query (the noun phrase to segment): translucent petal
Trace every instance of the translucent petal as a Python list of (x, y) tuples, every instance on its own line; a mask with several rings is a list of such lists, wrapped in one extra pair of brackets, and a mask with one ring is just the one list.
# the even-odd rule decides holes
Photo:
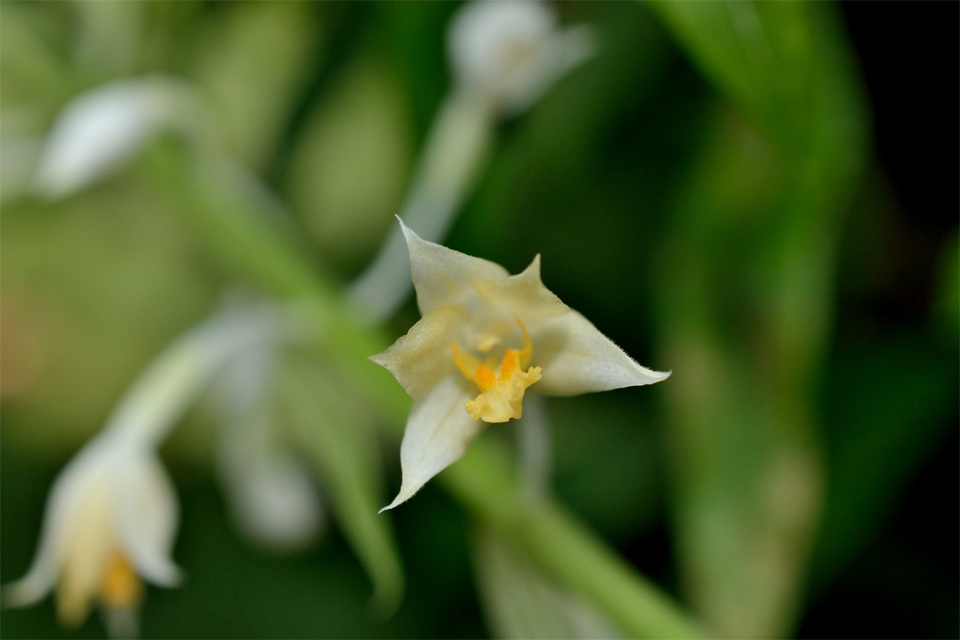
[(150, 452), (143, 450), (131, 450), (120, 464), (113, 487), (116, 504), (116, 515), (119, 541), (123, 551), (127, 553), (138, 574), (148, 581), (161, 586), (175, 587), (181, 579), (181, 571), (172, 561), (170, 556), (179, 518), (179, 510), (174, 488), (158, 459)]
[(472, 396), (453, 375), (442, 380), (423, 400), (414, 402), (406, 427), (401, 449), (402, 484), (400, 492), (391, 504), (382, 510), (392, 509), (410, 498), (429, 480), (462, 456), (467, 447), (483, 428), (486, 423), (473, 421), (467, 414), (464, 405)]
[(97, 480), (84, 492), (83, 501), (70, 514), (63, 531), (64, 541), (59, 580), (56, 589), (58, 617), (62, 624), (69, 626), (78, 626), (87, 618), (94, 599), (101, 587), (105, 568), (114, 552), (113, 505), (111, 500), (109, 476), (96, 470)]
[(422, 398), (444, 377), (448, 375), (454, 366), (450, 343), (457, 339), (458, 332), (466, 320), (467, 312), (462, 306), (446, 305), (436, 308), (427, 314), (389, 348), (383, 352), (369, 359), (391, 371), (410, 396), (416, 399)]
[(510, 274), (498, 264), (464, 254), (422, 239), (406, 226), (400, 222), (410, 253), (412, 277), (417, 294), (418, 305), (422, 315), (426, 316), (429, 312), (444, 304), (461, 303), (475, 296), (474, 284), (482, 281), (504, 279)]
[(474, 287), (482, 299), (489, 304), (510, 314), (516, 314), (529, 329), (534, 330), (542, 323), (550, 319), (568, 312), (570, 308), (542, 284), (540, 269), (540, 258), (539, 253), (527, 268), (521, 273), (499, 280), (478, 282)]
[(535, 363), (542, 367), (542, 378), (537, 386), (537, 391), (557, 395), (569, 395), (651, 384), (666, 379), (671, 372), (658, 372), (645, 368), (631, 358), (578, 312), (572, 310), (568, 313), (557, 317), (541, 325), (533, 334)]
[(76, 519), (90, 493), (101, 480), (104, 450), (98, 441), (94, 441), (80, 452), (61, 473), (53, 484), (45, 510), (40, 540), (34, 559), (26, 575), (20, 580), (5, 586), (2, 591), (2, 602), (4, 607), (28, 606), (40, 600), (48, 594), (57, 580), (69, 535), (70, 523)]

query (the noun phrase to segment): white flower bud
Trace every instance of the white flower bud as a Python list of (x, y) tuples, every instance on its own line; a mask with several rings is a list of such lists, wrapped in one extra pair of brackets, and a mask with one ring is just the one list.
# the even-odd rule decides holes
[(99, 87), (74, 99), (59, 115), (42, 149), (33, 180), (33, 190), (48, 199), (59, 199), (84, 188), (127, 162), (152, 135), (163, 128), (182, 126), (190, 112), (190, 99), (183, 85), (172, 79), (158, 77), (114, 83)]
[(556, 80), (568, 70), (589, 56), (593, 47), (590, 33), (585, 26), (558, 31), (554, 13), (541, 1), (475, 1), (465, 6), (453, 19), (448, 33), (448, 54), (460, 88), (476, 99), (486, 101), (494, 111), (503, 115), (513, 115), (526, 109)]

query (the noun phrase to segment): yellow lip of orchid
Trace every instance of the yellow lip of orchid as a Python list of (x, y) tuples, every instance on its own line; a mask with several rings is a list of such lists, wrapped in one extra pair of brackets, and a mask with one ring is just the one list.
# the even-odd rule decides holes
[[(489, 360), (483, 364), (474, 356), (461, 350), (456, 342), (451, 342), (454, 363), (468, 381), (475, 382), (481, 393), (474, 399), (465, 404), (465, 409), (473, 420), (482, 420), (488, 423), (500, 423), (522, 418), (522, 402), (526, 389), (541, 379), (542, 367), (530, 367), (524, 372), (530, 361), (533, 351), (533, 345), (529, 334), (519, 318), (515, 315), (515, 319), (523, 337), (523, 346), (520, 350), (507, 348), (498, 369), (494, 372), (492, 364)], [(488, 336), (478, 344), (478, 350), (483, 351), (489, 350), (489, 345), (493, 337)]]
[[(642, 367), (593, 326), (585, 317), (571, 309), (541, 283), (539, 255), (522, 273), (512, 275), (495, 263), (472, 257), (420, 238), (400, 221), (411, 257), (411, 271), (422, 319), (385, 351), (370, 359), (388, 369), (414, 400), (401, 447), (402, 486), (396, 499), (384, 509), (393, 508), (411, 497), (427, 481), (461, 456), (487, 423), (500, 423), (521, 417), (523, 399), (528, 389), (554, 395), (568, 395), (652, 384), (671, 375)], [(515, 328), (519, 328), (521, 343), (516, 349)], [(498, 347), (506, 347), (498, 362)]]
[(143, 598), (144, 590), (143, 583), (136, 573), (131, 563), (122, 552), (115, 551), (105, 567), (102, 577), (98, 598), (106, 608), (131, 610), (138, 607)]

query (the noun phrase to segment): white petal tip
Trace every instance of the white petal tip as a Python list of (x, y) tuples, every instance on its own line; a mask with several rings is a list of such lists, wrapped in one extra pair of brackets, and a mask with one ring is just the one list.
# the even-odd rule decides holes
[(662, 372), (650, 370), (637, 364), (639, 371), (634, 372), (633, 380), (623, 386), (632, 387), (646, 386), (660, 382), (670, 377), (673, 371)]
[(406, 493), (401, 490), (400, 494), (388, 505), (379, 510), (377, 514), (381, 514), (386, 511), (391, 510), (403, 503), (407, 501), (412, 496), (414, 492)]
[(420, 240), (419, 235), (414, 232), (411, 228), (407, 226), (401, 218), (397, 215), (396, 217), (400, 225), (403, 234), (408, 245), (413, 241)]
[(50, 585), (44, 587), (35, 582), (24, 580), (5, 585), (0, 591), (0, 609), (15, 608), (29, 606), (34, 604), (46, 596), (50, 589)]
[(186, 579), (185, 573), (174, 564), (170, 563), (163, 566), (137, 567), (139, 573), (149, 582), (157, 586), (165, 588), (176, 588), (181, 586)]

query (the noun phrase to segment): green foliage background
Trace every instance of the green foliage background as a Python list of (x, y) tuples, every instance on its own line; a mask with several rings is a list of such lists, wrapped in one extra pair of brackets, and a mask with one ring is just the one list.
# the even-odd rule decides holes
[[(875, 153), (866, 89), (838, 7), (822, 3), (560, 3), (562, 22), (595, 25), (599, 46), (596, 56), (563, 79), (528, 113), (502, 124), (492, 157), (445, 244), (519, 271), (540, 252), (545, 284), (643, 364), (675, 374), (655, 387), (550, 401), (557, 497), (714, 631), (731, 635), (958, 635), (956, 472), (958, 380), (958, 244), (955, 187), (941, 206), (954, 216), (947, 235), (915, 221)], [(214, 308), (224, 287), (240, 280), (273, 296), (297, 292), (285, 252), (335, 286), (350, 281), (374, 255), (403, 199), (418, 152), (450, 80), (444, 53), (445, 27), (456, 3), (4, 2), (0, 7), (0, 86), (4, 151), (2, 285), (2, 582), (21, 576), (33, 551), (46, 493), (57, 471), (100, 426), (127, 384), (165, 344)], [(237, 538), (210, 472), (212, 429), (201, 407), (162, 451), (179, 488), (184, 516), (175, 556), (190, 580), (177, 591), (150, 590), (142, 624), (146, 637), (473, 637), (494, 634), (478, 602), (471, 548), (476, 521), (434, 482), (391, 516), (406, 577), (405, 599), (395, 616), (382, 620), (368, 608), (371, 589), (365, 570), (385, 560), (351, 554), (350, 525), (328, 526), (320, 545), (287, 557), (262, 552)], [(208, 100), (227, 154), (259, 175), (292, 213), (257, 218), (277, 235), (278, 256), (196, 213), (207, 205), (264, 214), (265, 200), (233, 194), (168, 154), (170, 139), (158, 139), (129, 167), (63, 203), (43, 203), (20, 189), (32, 147), (70, 98), (105, 82), (159, 72), (193, 82)], [(49, 601), (36, 608), (3, 612), (4, 637), (96, 637), (104, 632), (95, 619), (76, 632), (59, 630)], [(378, 451), (386, 464), (381, 494), (391, 496), (399, 481), (395, 439), (385, 436)], [(923, 290), (899, 316), (882, 307), (907, 277)], [(387, 329), (395, 338), (419, 317), (411, 301)], [(871, 609), (859, 627), (833, 617), (848, 606)], [(330, 417), (317, 407), (301, 423)], [(482, 436), (512, 442), (506, 429)], [(944, 479), (943, 494), (924, 495)]]

